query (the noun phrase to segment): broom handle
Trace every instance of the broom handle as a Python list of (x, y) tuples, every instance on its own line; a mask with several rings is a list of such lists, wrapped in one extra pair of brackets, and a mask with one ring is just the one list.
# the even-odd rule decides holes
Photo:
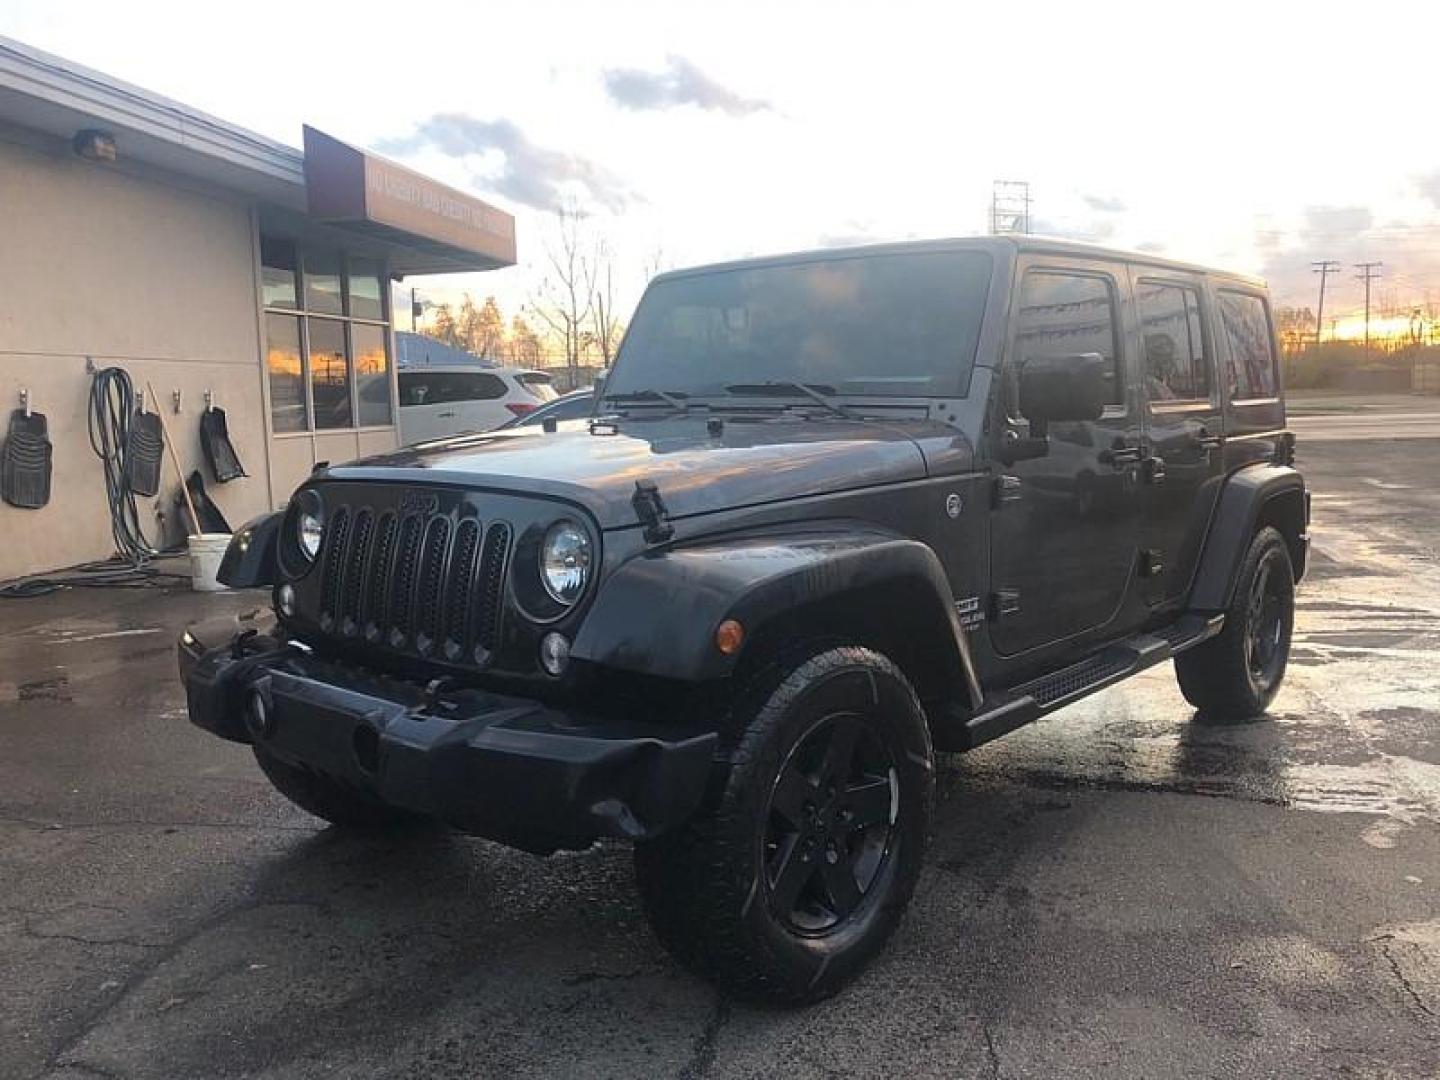
[(201, 528), (195, 506), (187, 485), (173, 442), (170, 437), (163, 413), (158, 406), (158, 398), (147, 380), (146, 385), (150, 397), (157, 405), (156, 414), (160, 421), (165, 442), (189, 510), (194, 528), (194, 535), (200, 535)]

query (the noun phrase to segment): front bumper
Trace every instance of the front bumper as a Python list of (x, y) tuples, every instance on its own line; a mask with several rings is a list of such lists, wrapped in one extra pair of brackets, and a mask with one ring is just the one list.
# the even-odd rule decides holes
[(709, 779), (717, 738), (714, 730), (598, 719), (526, 699), (471, 689), (430, 691), (320, 659), (291, 643), (231, 625), (190, 628), (178, 645), (191, 722), (224, 738), (260, 746), (278, 758), (371, 793), (389, 804), (437, 817), (456, 828), (530, 851), (583, 848), (602, 835), (643, 840), (681, 824), (698, 808)]

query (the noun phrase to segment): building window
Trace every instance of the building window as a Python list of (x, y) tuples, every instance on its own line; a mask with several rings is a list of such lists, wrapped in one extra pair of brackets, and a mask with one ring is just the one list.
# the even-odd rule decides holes
[(266, 359), (271, 401), (272, 431), (282, 433), (392, 425), (393, 421), (390, 372), (388, 308), (382, 285), (384, 271), (378, 260), (340, 255), (323, 249), (309, 250), (286, 238), (261, 237), (262, 288), (265, 311)]
[(1144, 350), (1145, 380), (1150, 402), (1209, 400), (1209, 363), (1205, 357), (1198, 293), (1192, 288), (1143, 280), (1137, 284), (1136, 301)]
[(1277, 394), (1277, 384), (1271, 327), (1266, 303), (1261, 297), (1223, 290), (1219, 296), (1219, 305), (1228, 347), (1228, 371), (1231, 400), (1247, 400), (1271, 398)]

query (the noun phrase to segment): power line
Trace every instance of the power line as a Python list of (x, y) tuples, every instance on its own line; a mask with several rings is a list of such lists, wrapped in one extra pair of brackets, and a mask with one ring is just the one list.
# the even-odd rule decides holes
[(1316, 262), (1311, 262), (1312, 272), (1320, 274), (1319, 296), (1316, 319), (1316, 346), (1321, 345), (1322, 335), (1326, 281), (1329, 274), (1337, 271), (1340, 267), (1340, 262), (1333, 260), (1323, 260)]
[(1380, 261), (1354, 263), (1356, 269), (1362, 270), (1356, 277), (1364, 282), (1365, 290), (1365, 324), (1364, 345), (1366, 362), (1370, 360), (1370, 322), (1371, 288), (1372, 282), (1382, 276), (1376, 271), (1384, 263)]

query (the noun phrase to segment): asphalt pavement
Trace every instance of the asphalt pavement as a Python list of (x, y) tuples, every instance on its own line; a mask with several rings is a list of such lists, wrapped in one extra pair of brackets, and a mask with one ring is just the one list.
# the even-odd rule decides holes
[(1315, 417), (1300, 437), (1300, 460), (1315, 493), (1313, 572), (1302, 587), (1291, 674), (1269, 717), (1238, 728), (1196, 723), (1164, 666), (942, 767), (934, 846), (913, 907), (884, 958), (848, 992), (811, 1010), (767, 1011), (729, 1004), (667, 959), (643, 922), (624, 845), (539, 859), (440, 831), (366, 841), (327, 829), (270, 791), (246, 751), (190, 727), (174, 672), (173, 639), (190, 619), (255, 606), (254, 595), (199, 596), (182, 590), (77, 591), (0, 606), (0, 1077), (641, 1077), (1440, 1076), (1440, 440), (1334, 442), (1315, 434), (1343, 417)]

